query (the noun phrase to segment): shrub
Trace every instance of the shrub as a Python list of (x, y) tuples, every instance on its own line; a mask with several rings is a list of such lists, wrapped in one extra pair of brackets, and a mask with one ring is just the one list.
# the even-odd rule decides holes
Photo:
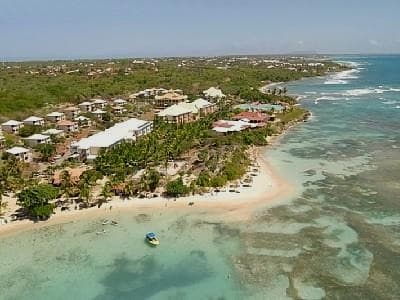
[(182, 177), (179, 177), (179, 178), (173, 181), (168, 182), (166, 186), (166, 192), (167, 196), (176, 197), (184, 196), (184, 195), (188, 194), (190, 190), (183, 182)]

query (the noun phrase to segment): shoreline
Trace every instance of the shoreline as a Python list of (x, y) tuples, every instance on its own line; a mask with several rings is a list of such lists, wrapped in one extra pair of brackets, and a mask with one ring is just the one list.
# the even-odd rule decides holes
[[(45, 221), (35, 222), (27, 219), (14, 221), (6, 224), (0, 225), (0, 238), (53, 225), (69, 223), (86, 219), (107, 218), (112, 218), (117, 216), (121, 213), (125, 213), (133, 211), (138, 214), (151, 210), (151, 212), (166, 212), (177, 211), (183, 213), (204, 213), (217, 215), (232, 220), (246, 220), (259, 208), (273, 206), (280, 203), (282, 199), (294, 192), (294, 186), (281, 177), (264, 156), (268, 146), (255, 148), (255, 152), (256, 161), (259, 165), (259, 171), (257, 175), (253, 177), (253, 183), (251, 187), (242, 187), (236, 188), (240, 193), (228, 192), (229, 188), (222, 192), (217, 192), (206, 193), (202, 195), (194, 195), (178, 198), (174, 202), (173, 198), (160, 197), (156, 198), (136, 198), (122, 199), (118, 197), (113, 197), (112, 200), (104, 204), (99, 209), (97, 206), (81, 210), (62, 211), (58, 208), (50, 219)], [(189, 202), (194, 202), (194, 205), (188, 206)], [(283, 133), (274, 138), (278, 138), (285, 132)]]
[[(232, 220), (247, 220), (258, 208), (274, 206), (281, 203), (290, 195), (295, 193), (295, 186), (282, 177), (273, 168), (264, 154), (268, 148), (275, 145), (289, 130), (302, 122), (302, 119), (288, 124), (281, 132), (269, 137), (267, 146), (254, 147), (251, 154), (258, 165), (258, 175), (253, 178), (252, 186), (235, 188), (239, 193), (229, 191), (229, 186), (222, 188), (220, 192), (210, 192), (177, 198), (176, 199), (163, 197), (151, 198), (143, 198), (133, 197), (126, 200), (116, 196), (99, 208), (96, 206), (80, 210), (61, 211), (59, 207), (48, 220), (36, 222), (28, 219), (12, 221), (6, 224), (0, 224), (0, 238), (49, 226), (69, 223), (86, 219), (107, 218), (115, 217), (120, 213), (130, 212), (141, 213), (150, 210), (154, 212), (166, 212), (177, 211), (185, 213), (204, 213), (217, 215)], [(16, 198), (9, 198), (12, 202), (9, 210), (4, 215), (9, 217), (19, 207), (15, 204)], [(313, 115), (309, 112), (303, 121), (308, 119)], [(283, 82), (278, 82), (271, 85), (278, 85)], [(188, 205), (191, 201), (194, 205)]]

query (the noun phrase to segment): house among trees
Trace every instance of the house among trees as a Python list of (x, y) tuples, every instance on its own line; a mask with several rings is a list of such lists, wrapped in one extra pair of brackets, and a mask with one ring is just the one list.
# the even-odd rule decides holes
[(117, 106), (124, 106), (127, 102), (126, 100), (122, 99), (116, 99), (112, 102)]
[(65, 109), (64, 108), (64, 112), (67, 118), (71, 120), (72, 120), (78, 116), (80, 112), (80, 109), (77, 107), (69, 107)]
[(153, 128), (153, 122), (141, 120), (133, 118), (123, 122), (118, 123), (111, 127), (86, 138), (84, 138), (77, 142), (71, 144), (71, 153), (78, 154), (81, 160), (94, 160), (102, 149), (107, 149), (124, 141), (136, 141), (136, 139), (151, 132)]
[(102, 109), (104, 109), (106, 107), (107, 101), (106, 101), (102, 99), (92, 99), (92, 104), (93, 104), (95, 108)]
[(48, 129), (42, 132), (42, 134), (47, 135), (53, 137), (60, 137), (64, 136), (64, 131), (59, 129), (51, 128), (52, 129)]
[(23, 127), (24, 126), (23, 122), (18, 121), (14, 120), (10, 120), (6, 122), (1, 124), (1, 127), (4, 132), (13, 133), (15, 134), (18, 133), (19, 129)]
[(261, 127), (265, 126), (267, 121), (269, 120), (269, 116), (267, 114), (260, 112), (253, 112), (245, 111), (239, 113), (232, 117), (232, 119), (237, 121), (241, 120), (249, 123), (257, 125), (257, 127)]
[(113, 112), (113, 113), (117, 114), (121, 114), (125, 112), (127, 110), (125, 109), (121, 106), (115, 106), (112, 108)]
[(100, 120), (102, 120), (104, 115), (108, 112), (105, 111), (100, 109), (97, 109), (91, 112), (94, 116)]
[(78, 124), (75, 122), (67, 120), (61, 120), (63, 121), (59, 121), (56, 126), (58, 128), (56, 129), (62, 130), (67, 133), (70, 133), (78, 131)]
[(24, 125), (39, 126), (44, 126), (44, 119), (40, 117), (32, 116), (31, 116), (23, 120)]
[(35, 147), (40, 144), (45, 144), (50, 142), (50, 136), (42, 134), (34, 134), (26, 138), (24, 138), (25, 143), (31, 147)]
[(13, 148), (6, 150), (6, 153), (15, 157), (17, 160), (25, 162), (31, 162), (32, 160), (32, 155), (31, 150), (23, 147), (13, 147)]
[(91, 102), (86, 101), (84, 102), (83, 102), (79, 104), (78, 105), (78, 106), (82, 112), (90, 112), (94, 110), (95, 109), (95, 105)]
[(79, 116), (73, 119), (75, 120), (73, 121), (77, 122), (79, 127), (89, 127), (93, 124), (92, 123), (91, 119), (84, 116)]
[(155, 98), (155, 103), (156, 107), (163, 108), (186, 101), (188, 98), (188, 96), (186, 95), (180, 94), (176, 92), (172, 92), (161, 95), (156, 95)]
[(65, 114), (61, 112), (53, 112), (48, 114), (47, 113), (46, 117), (49, 121), (57, 123), (55, 122), (57, 122), (61, 121), (65, 119)]
[(220, 99), (226, 97), (225, 93), (224, 95), (221, 89), (213, 87), (210, 87), (210, 88), (204, 91), (203, 92), (204, 96), (209, 99)]

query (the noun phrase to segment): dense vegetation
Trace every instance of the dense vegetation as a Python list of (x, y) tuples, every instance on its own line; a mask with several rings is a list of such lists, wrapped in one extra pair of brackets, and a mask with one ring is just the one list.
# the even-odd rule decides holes
[[(285, 121), (277, 124), (270, 124), (262, 128), (244, 131), (237, 133), (225, 135), (220, 135), (210, 130), (214, 120), (229, 117), (232, 112), (222, 106), (219, 111), (196, 122), (177, 127), (160, 121), (156, 122), (153, 132), (143, 137), (134, 144), (128, 142), (120, 144), (113, 148), (101, 153), (94, 163), (97, 171), (111, 178), (113, 182), (124, 182), (141, 169), (166, 168), (169, 162), (184, 158), (191, 167), (185, 170), (182, 175), (189, 175), (195, 172), (196, 180), (191, 183), (191, 192), (203, 188), (224, 186), (228, 182), (239, 179), (245, 174), (250, 163), (247, 152), (250, 145), (267, 145), (266, 137), (279, 131), (291, 121), (301, 120), (306, 112), (299, 108), (293, 108), (283, 114)], [(182, 182), (174, 180), (173, 183), (167, 182), (167, 194), (173, 196), (186, 194), (190, 190), (181, 189)], [(135, 193), (144, 191), (142, 183), (128, 182), (129, 189), (134, 187)]]
[(59, 196), (59, 192), (57, 188), (47, 184), (39, 184), (39, 185), (28, 187), (21, 191), (18, 195), (18, 204), (26, 210), (28, 215), (32, 218), (41, 220), (46, 219), (50, 217), (54, 210), (55, 206), (51, 201), (55, 199)]
[[(338, 65), (326, 62), (324, 67), (309, 68), (309, 73), (300, 72), (304, 67), (294, 70), (282, 67), (268, 69), (264, 63), (253, 65), (247, 62), (231, 63), (229, 68), (216, 68), (228, 60), (221, 57), (220, 61), (210, 63), (205, 60), (193, 59), (182, 66), (180, 59), (151, 60), (141, 64), (134, 64), (132, 60), (82, 61), (31, 63), (13, 63), (0, 69), (0, 117), (7, 117), (22, 118), (35, 111), (49, 105), (70, 102), (75, 103), (96, 96), (106, 97), (119, 96), (126, 96), (133, 92), (149, 87), (180, 88), (191, 97), (199, 96), (203, 90), (211, 86), (220, 86), (226, 94), (255, 99), (269, 99), (274, 96), (261, 94), (256, 90), (264, 83), (294, 80), (309, 76), (322, 75), (331, 67)], [(88, 73), (98, 69), (109, 71), (89, 76)]]

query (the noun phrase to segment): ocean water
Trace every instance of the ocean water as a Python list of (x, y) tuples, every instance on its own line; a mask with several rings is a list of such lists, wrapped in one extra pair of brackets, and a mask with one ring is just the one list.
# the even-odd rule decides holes
[[(400, 299), (400, 56), (345, 56), (334, 59), (353, 63), (355, 70), (320, 78), (309, 79), (287, 84), (288, 91), (301, 97), (301, 104), (312, 112), (313, 116), (309, 121), (293, 128), (273, 146), (265, 150), (265, 155), (279, 173), (296, 187), (296, 194), (274, 207), (257, 208), (252, 219), (245, 222), (228, 221), (223, 215), (201, 213), (196, 210), (183, 212), (166, 211), (138, 212), (133, 210), (113, 214), (120, 222), (119, 226), (107, 227), (108, 233), (97, 236), (96, 231), (102, 229), (101, 220), (91, 219), (43, 228), (0, 239), (0, 299)], [(144, 243), (143, 235), (148, 230), (155, 230), (161, 238), (161, 247), (151, 248)]]

